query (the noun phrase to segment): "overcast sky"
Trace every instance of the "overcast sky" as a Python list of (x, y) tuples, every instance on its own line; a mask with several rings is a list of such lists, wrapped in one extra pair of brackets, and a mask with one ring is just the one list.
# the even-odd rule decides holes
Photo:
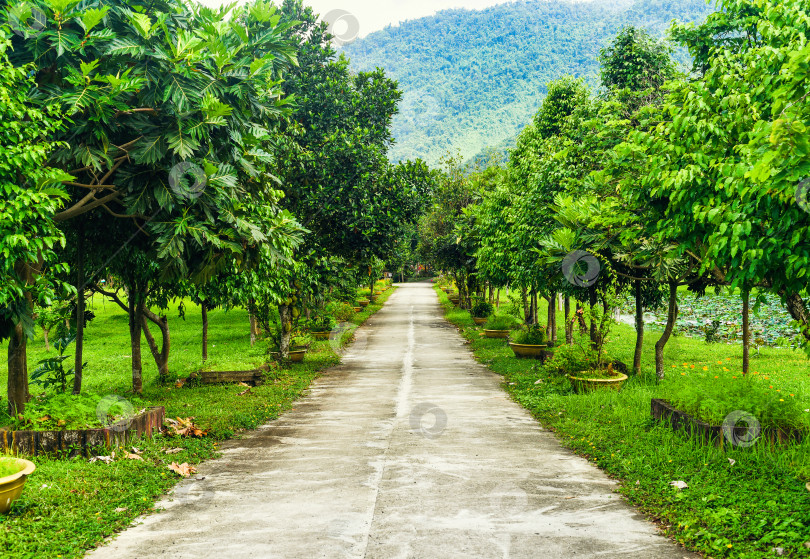
[[(458, 8), (479, 9), (506, 2), (503, 0), (304, 0), (305, 4), (309, 5), (333, 26), (332, 32), (339, 38), (343, 37), (348, 41), (358, 37), (362, 37), (389, 24), (395, 25), (401, 21), (428, 16), (445, 9)], [(217, 6), (227, 3), (222, 0), (200, 0), (206, 5)]]

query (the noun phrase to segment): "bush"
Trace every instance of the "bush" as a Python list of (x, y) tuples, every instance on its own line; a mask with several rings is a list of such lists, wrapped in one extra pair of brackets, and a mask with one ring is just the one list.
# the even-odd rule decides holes
[(337, 324), (336, 318), (328, 314), (322, 314), (322, 315), (311, 320), (308, 325), (308, 329), (312, 332), (318, 332), (331, 331)]
[(714, 425), (722, 424), (725, 418), (733, 411), (742, 410), (754, 416), (763, 427), (777, 427), (810, 430), (810, 413), (804, 411), (803, 396), (800, 386), (774, 386), (775, 382), (768, 375), (716, 374), (691, 371), (682, 375), (665, 378), (661, 385), (661, 397), (670, 401), (674, 407)]
[(481, 300), (475, 303), (470, 311), (473, 317), (478, 318), (487, 318), (493, 313), (494, 309), (493, 305), (485, 301)]
[(516, 326), (517, 320), (513, 317), (505, 315), (492, 315), (483, 328), (490, 330), (510, 330)]
[(547, 343), (546, 330), (543, 326), (534, 325), (529, 327), (523, 328), (512, 333), (510, 337), (511, 341), (516, 344), (535, 345), (544, 345)]
[(346, 322), (350, 320), (355, 315), (354, 310), (352, 306), (344, 303), (336, 304), (332, 312), (332, 313), (337, 321)]
[(594, 369), (597, 365), (597, 355), (595, 351), (589, 349), (584, 351), (580, 346), (563, 344), (555, 348), (554, 357), (546, 364), (547, 368), (561, 374), (575, 374), (584, 371)]

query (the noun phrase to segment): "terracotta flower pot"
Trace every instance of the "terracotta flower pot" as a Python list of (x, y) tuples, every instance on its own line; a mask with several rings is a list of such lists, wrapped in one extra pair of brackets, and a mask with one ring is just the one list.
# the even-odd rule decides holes
[(0, 478), (0, 514), (5, 514), (9, 511), (12, 502), (18, 498), (21, 494), (27, 478), (34, 471), (36, 467), (34, 463), (24, 459), (18, 458), (2, 458), (1, 460), (6, 463), (10, 462), (15, 463), (19, 466), (19, 471), (11, 475)]
[(312, 332), (312, 334), (316, 340), (327, 340), (329, 339), (330, 331), (323, 331), (321, 332)]
[(509, 330), (489, 330), (485, 329), (484, 331), (486, 338), (493, 338), (504, 339), (508, 337), (510, 332)]
[(291, 362), (302, 362), (307, 351), (306, 349), (301, 350), (289, 350), (289, 358)]
[(370, 301), (368, 300), (362, 300), (358, 301), (358, 303), (361, 307), (365, 307), (369, 305)]
[(356, 313), (358, 313), (362, 311), (362, 307), (358, 307), (353, 307), (353, 311)]
[(577, 394), (582, 394), (600, 390), (609, 390), (620, 391), (628, 376), (621, 373), (614, 373), (614, 376), (610, 378), (586, 378), (569, 375), (567, 376), (574, 390)]
[(488, 320), (488, 318), (483, 318), (473, 317), (473, 321), (474, 321), (476, 325), (481, 325), (485, 324)]
[(525, 358), (542, 359), (543, 357), (544, 351), (547, 346), (544, 344), (533, 345), (535, 344), (521, 344), (509, 343), (510, 346), (517, 358)]

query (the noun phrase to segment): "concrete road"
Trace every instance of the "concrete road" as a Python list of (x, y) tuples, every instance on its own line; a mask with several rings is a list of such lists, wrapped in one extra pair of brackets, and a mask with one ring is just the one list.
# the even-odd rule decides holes
[(222, 458), (202, 464), (196, 477), (184, 482), (158, 505), (166, 510), (144, 518), (90, 556), (124, 558), (405, 558), (673, 558), (695, 557), (657, 533), (655, 527), (613, 493), (614, 483), (595, 467), (564, 449), (498, 386), (502, 378), (475, 362), (457, 331), (444, 320), (435, 294), (428, 284), (402, 285), (385, 306), (357, 335), (357, 341), (337, 368), (327, 371), (289, 413), (244, 438), (226, 443)]

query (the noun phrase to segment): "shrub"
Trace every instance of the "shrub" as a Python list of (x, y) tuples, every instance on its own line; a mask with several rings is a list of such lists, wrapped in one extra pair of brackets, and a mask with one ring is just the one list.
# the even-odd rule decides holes
[(478, 318), (487, 318), (493, 313), (494, 309), (493, 305), (485, 301), (481, 300), (475, 303), (470, 311), (473, 317)]
[(331, 331), (337, 324), (336, 318), (328, 314), (323, 314), (310, 321), (308, 327), (310, 331), (315, 332)]
[(492, 315), (485, 325), (485, 329), (492, 330), (510, 330), (516, 326), (517, 321), (514, 317), (503, 315)]
[(552, 370), (560, 374), (573, 374), (592, 369), (597, 367), (597, 353), (591, 349), (584, 349), (577, 345), (570, 345), (564, 344), (555, 348), (554, 357), (546, 364), (548, 369)]
[(341, 304), (336, 305), (332, 311), (332, 313), (337, 321), (346, 322), (350, 320), (354, 315), (354, 310), (352, 306), (344, 303), (339, 303)]
[(510, 337), (511, 341), (516, 344), (537, 345), (544, 345), (547, 343), (546, 330), (543, 326), (537, 325), (523, 328), (512, 333)]
[(774, 386), (775, 382), (768, 375), (716, 374), (690, 371), (684, 374), (665, 378), (661, 385), (661, 397), (670, 401), (674, 407), (715, 425), (722, 424), (725, 418), (733, 411), (742, 410), (754, 416), (760, 423), (762, 427), (777, 427), (810, 430), (810, 413), (805, 411), (805, 400), (799, 386)]

